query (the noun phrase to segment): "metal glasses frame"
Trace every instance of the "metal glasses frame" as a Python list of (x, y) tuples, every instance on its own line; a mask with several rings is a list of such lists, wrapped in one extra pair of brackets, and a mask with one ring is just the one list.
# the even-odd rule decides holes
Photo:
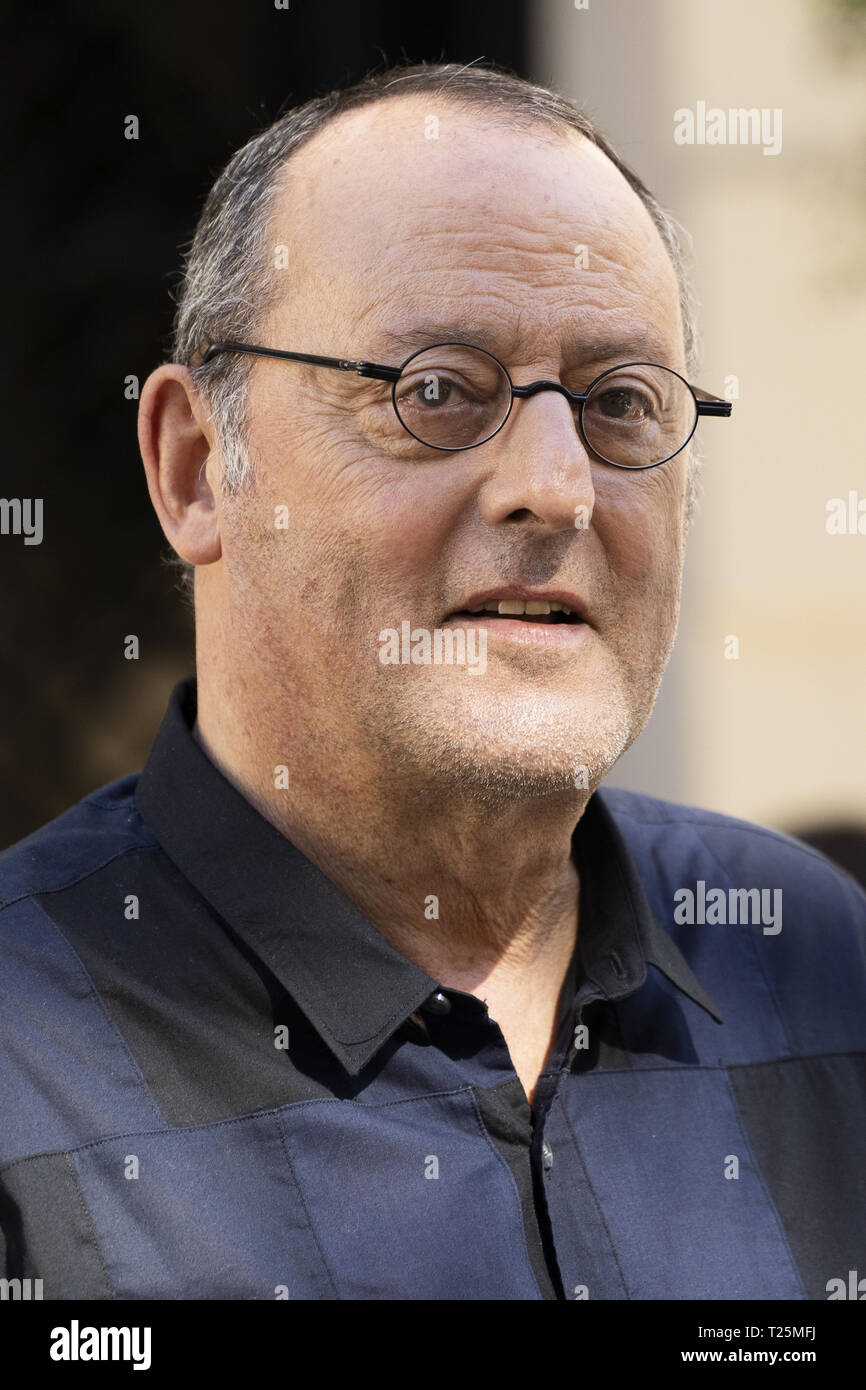
[[(355, 373), (360, 376), (392, 382), (392, 403), (399, 422), (405, 431), (427, 447), (447, 452), (462, 452), (484, 444), (502, 429), (510, 416), (515, 398), (525, 399), (545, 390), (556, 390), (574, 406), (578, 406), (578, 428), (581, 439), (587, 450), (602, 461), (625, 471), (642, 471), (659, 466), (677, 455), (691, 440), (701, 416), (730, 417), (732, 410), (732, 403), (693, 386), (672, 368), (662, 368), (678, 378), (688, 389), (695, 403), (695, 419), (691, 430), (681, 445), (669, 455), (655, 463), (637, 466), (619, 464), (599, 453), (587, 440), (583, 426), (583, 411), (586, 402), (597, 385), (606, 377), (621, 371), (626, 367), (644, 365), (662, 367), (655, 363), (629, 362), (607, 369), (592, 381), (584, 392), (571, 391), (560, 382), (542, 379), (520, 387), (514, 385), (506, 367), (490, 352), (473, 344), (444, 342), (431, 344), (415, 351), (398, 367), (370, 362), (280, 350), (226, 340), (210, 345), (202, 358), (202, 366), (219, 353), (236, 352), (292, 361)], [(470, 445), (456, 446), (434, 445), (414, 434), (401, 418), (396, 401), (396, 386), (404, 371), (415, 358), (438, 347), (446, 346), (470, 347), (490, 357), (501, 370), (510, 387), (511, 398), (503, 419), (490, 434)]]

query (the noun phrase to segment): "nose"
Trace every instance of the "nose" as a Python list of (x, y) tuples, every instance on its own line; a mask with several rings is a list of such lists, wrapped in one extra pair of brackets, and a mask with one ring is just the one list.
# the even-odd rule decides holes
[(547, 389), (546, 383), (538, 382), (529, 396), (515, 398), (506, 426), (487, 444), (493, 464), (481, 491), (480, 503), (483, 518), (489, 525), (532, 523), (553, 532), (587, 528), (591, 519), (595, 498), (590, 457), (577, 429), (577, 408), (557, 389)]

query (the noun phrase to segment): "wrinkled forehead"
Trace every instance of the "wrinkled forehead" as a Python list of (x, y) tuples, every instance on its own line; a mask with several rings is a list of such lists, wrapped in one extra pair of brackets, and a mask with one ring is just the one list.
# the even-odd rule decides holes
[(315, 136), (291, 160), (277, 204), (271, 239), (288, 247), (285, 294), (280, 294), (268, 327), (302, 334), (303, 346), (366, 355), (399, 355), (398, 330), (429, 324), (476, 323), (504, 353), (535, 353), (535, 342), (582, 333), (654, 341), (667, 358), (682, 356), (678, 285), (671, 261), (646, 208), (614, 165), (592, 142), (573, 131), (412, 96), (344, 114)]

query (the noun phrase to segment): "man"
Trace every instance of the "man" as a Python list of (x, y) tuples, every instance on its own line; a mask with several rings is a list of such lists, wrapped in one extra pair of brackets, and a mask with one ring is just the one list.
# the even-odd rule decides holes
[(185, 271), (172, 361), (152, 373), (142, 393), (139, 436), (152, 501), (173, 550), (194, 573), (197, 680), (178, 685), (144, 771), (97, 792), (2, 857), (4, 992), (2, 1215), (8, 1277), (42, 1277), (47, 1298), (490, 1299), (822, 1298), (863, 1259), (864, 897), (851, 879), (796, 841), (723, 817), (597, 787), (647, 722), (674, 639), (695, 466), (691, 435), (731, 408), (694, 385), (694, 333), (672, 223), (594, 128), (558, 97), (491, 69), (400, 69), (290, 113), (237, 154), (210, 194)]

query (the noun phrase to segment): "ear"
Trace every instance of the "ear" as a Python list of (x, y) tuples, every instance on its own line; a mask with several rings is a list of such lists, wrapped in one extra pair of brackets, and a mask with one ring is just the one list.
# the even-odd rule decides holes
[(219, 493), (218, 471), (221, 463), (213, 445), (213, 427), (187, 367), (170, 362), (159, 367), (147, 378), (141, 393), (138, 417), (138, 440), (147, 478), (148, 491), (164, 533), (173, 549), (185, 560), (196, 566), (209, 564), (221, 558), (218, 508), (216, 498)]

